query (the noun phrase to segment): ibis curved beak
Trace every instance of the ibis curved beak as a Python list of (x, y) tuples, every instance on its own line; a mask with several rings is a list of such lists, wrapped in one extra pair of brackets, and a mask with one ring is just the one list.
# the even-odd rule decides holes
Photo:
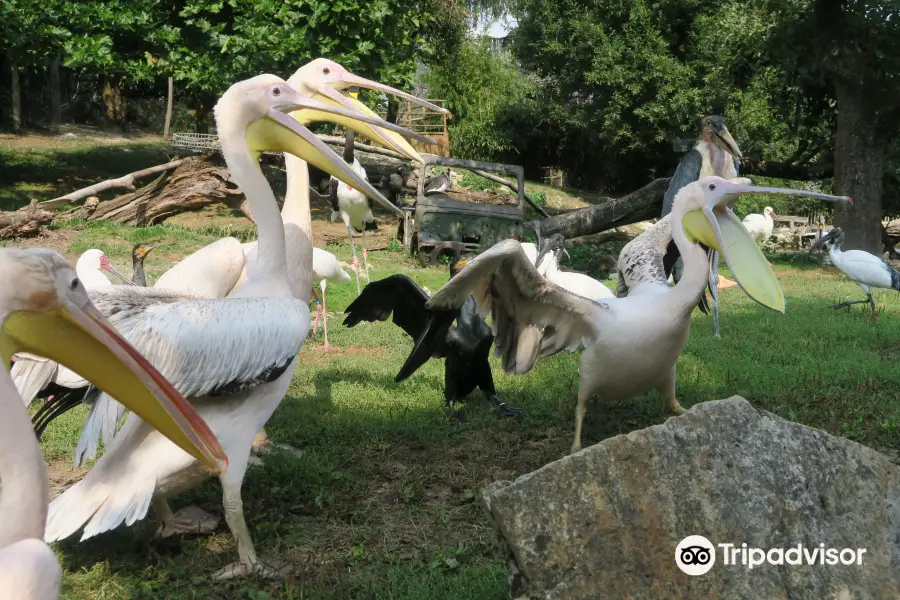
[(7, 363), (14, 352), (32, 353), (60, 363), (85, 377), (89, 382), (115, 398), (185, 451), (218, 473), (227, 467), (228, 459), (217, 438), (197, 412), (153, 366), (111, 326), (93, 305), (79, 306), (65, 299), (59, 307), (47, 312), (24, 310), (9, 313), (0, 329), (0, 352)]
[(387, 123), (378, 118), (308, 98), (285, 85), (281, 87), (284, 100), (276, 109), (270, 109), (264, 117), (248, 125), (246, 136), (249, 147), (256, 152), (287, 152), (310, 163), (370, 197), (400, 218), (404, 213), (388, 200), (367, 181), (358, 174), (314, 134), (297, 120), (285, 113), (299, 110), (310, 109), (352, 120), (376, 124)]
[(685, 233), (691, 238), (719, 251), (724, 257), (735, 280), (747, 295), (764, 306), (783, 313), (785, 309), (785, 301), (782, 289), (773, 269), (741, 221), (728, 206), (733, 199), (742, 194), (794, 195), (829, 201), (849, 201), (852, 205), (852, 199), (846, 196), (837, 196), (808, 191), (782, 188), (760, 187), (750, 185), (732, 184), (727, 187), (727, 192), (714, 196), (707, 205), (700, 209), (687, 212), (682, 220)]

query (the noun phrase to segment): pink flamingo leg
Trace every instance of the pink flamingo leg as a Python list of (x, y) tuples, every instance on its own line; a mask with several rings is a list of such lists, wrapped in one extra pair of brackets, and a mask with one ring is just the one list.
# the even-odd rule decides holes
[(319, 318), (322, 309), (320, 301), (316, 292), (315, 287), (313, 287), (313, 295), (316, 301), (316, 314), (313, 327), (312, 334), (314, 338), (317, 335)]
[(322, 311), (323, 317), (324, 339), (324, 349), (329, 351), (330, 347), (328, 342), (327, 331), (327, 311), (325, 303), (326, 291), (326, 287), (324, 281), (322, 284)]

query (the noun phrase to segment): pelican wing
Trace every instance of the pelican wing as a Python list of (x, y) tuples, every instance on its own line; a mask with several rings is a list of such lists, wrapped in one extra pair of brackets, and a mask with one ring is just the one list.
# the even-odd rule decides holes
[[(668, 274), (671, 268), (666, 269), (667, 248), (672, 239), (671, 226), (672, 217), (670, 213), (627, 243), (620, 253), (617, 264), (618, 277), (617, 286), (617, 297), (627, 297), (632, 289), (640, 284), (649, 283), (658, 284), (668, 288)], [(676, 251), (675, 260), (678, 255)]]
[(473, 295), (480, 315), (492, 315), (496, 353), (501, 356), (504, 370), (508, 373), (522, 374), (531, 370), (539, 357), (550, 355), (577, 344), (584, 338), (592, 338), (600, 335), (601, 323), (609, 307), (607, 302), (598, 303), (567, 291), (553, 284), (539, 274), (516, 240), (506, 240), (497, 244), (466, 265), (428, 301), (426, 308), (446, 311), (460, 307), (469, 295)]
[(298, 299), (243, 298), (202, 299), (164, 290), (119, 286), (121, 290), (98, 290), (90, 292), (91, 300), (117, 330), (130, 342), (186, 397), (229, 394), (244, 391), (278, 378), (299, 352), (309, 328), (309, 311), (305, 303)]
[(226, 296), (237, 282), (244, 269), (245, 263), (244, 247), (236, 238), (228, 237), (216, 241), (198, 250), (185, 258), (171, 268), (158, 279), (153, 288), (159, 290), (170, 290), (207, 298), (221, 298)]

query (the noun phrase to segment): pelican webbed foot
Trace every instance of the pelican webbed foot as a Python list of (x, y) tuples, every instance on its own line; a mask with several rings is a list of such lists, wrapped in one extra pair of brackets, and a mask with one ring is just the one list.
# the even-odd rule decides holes
[(278, 580), (285, 579), (294, 572), (294, 566), (290, 563), (268, 557), (259, 557), (258, 561), (254, 564), (237, 561), (228, 565), (213, 575), (213, 579), (218, 580), (228, 580), (238, 578), (246, 578), (252, 576), (268, 579)]
[(162, 539), (177, 535), (193, 534), (198, 535), (206, 535), (214, 533), (219, 524), (220, 518), (195, 506), (188, 506), (173, 514), (169, 511), (169, 515), (161, 516), (162, 521), (156, 533), (156, 537)]

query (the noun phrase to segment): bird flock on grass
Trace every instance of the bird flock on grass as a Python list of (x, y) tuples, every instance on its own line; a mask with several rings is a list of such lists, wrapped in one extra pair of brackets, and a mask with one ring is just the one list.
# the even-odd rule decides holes
[[(158, 521), (158, 537), (215, 532), (219, 518), (196, 507), (171, 508), (170, 500), (215, 475), (222, 486), (222, 514), (237, 547), (237, 560), (215, 572), (214, 578), (284, 577), (290, 567), (256, 551), (245, 515), (241, 488), (254, 448), (265, 453), (265, 425), (286, 394), (295, 370), (313, 368), (297, 362), (297, 355), (321, 318), (328, 350), (326, 288), (353, 281), (336, 256), (313, 246), (308, 163), (332, 176), (333, 221), (340, 217), (347, 229), (358, 296), (346, 310), (345, 327), (392, 319), (413, 341), (395, 381), (404, 381), (430, 359), (444, 359), (444, 398), (451, 410), (478, 388), (501, 417), (519, 417), (526, 409), (509, 405), (496, 389), (489, 358), (492, 348), (506, 374), (529, 373), (542, 357), (580, 350), (577, 398), (571, 451), (582, 449), (582, 423), (590, 400), (614, 401), (655, 389), (671, 413), (684, 413), (676, 392), (676, 365), (688, 339), (691, 315), (696, 306), (717, 313), (717, 261), (721, 255), (740, 289), (763, 307), (783, 313), (786, 301), (777, 277), (758, 246), (771, 235), (772, 209), (739, 221), (731, 207), (744, 194), (791, 195), (852, 204), (850, 198), (802, 190), (758, 187), (736, 173), (741, 154), (720, 116), (703, 121), (704, 137), (682, 162), (665, 198), (662, 219), (624, 247), (618, 262), (616, 292), (589, 276), (562, 268), (566, 240), (558, 233), (534, 244), (508, 238), (471, 259), (453, 260), (448, 281), (431, 296), (405, 274), (370, 281), (365, 232), (375, 201), (397, 217), (403, 213), (371, 185), (353, 150), (355, 135), (364, 136), (417, 162), (423, 159), (405, 138), (434, 141), (383, 120), (357, 100), (351, 89), (369, 88), (442, 112), (447, 111), (397, 89), (354, 75), (333, 61), (319, 58), (298, 69), (288, 80), (264, 74), (234, 84), (220, 97), (214, 112), (223, 155), (233, 180), (246, 194), (259, 234), (253, 243), (225, 237), (188, 255), (149, 286), (142, 264), (154, 246), (139, 244), (132, 249), (133, 275), (129, 281), (98, 248), (85, 251), (73, 269), (61, 255), (48, 250), (0, 248), (0, 273), (18, 285), (0, 287), (0, 352), (11, 371), (0, 372), (0, 598), (53, 599), (60, 594), (61, 571), (49, 543), (80, 534), (81, 541), (152, 516)], [(37, 439), (57, 417), (82, 402), (90, 406), (75, 453), (79, 464), (105, 450), (87, 474), (48, 505), (47, 474)], [(860, 251), (841, 251), (842, 230), (834, 229), (815, 245), (828, 248), (832, 263), (860, 285), (875, 316), (872, 287), (900, 290), (900, 274), (881, 260)], [(284, 152), (288, 188), (281, 211), (257, 161), (261, 152)], [(334, 153), (306, 127), (324, 120), (348, 130), (343, 156)], [(450, 174), (433, 181), (428, 191), (450, 189)], [(361, 234), (363, 288), (353, 235)], [(42, 399), (44, 403), (31, 419), (26, 408)], [(311, 319), (309, 299), (316, 296), (316, 320)]]

